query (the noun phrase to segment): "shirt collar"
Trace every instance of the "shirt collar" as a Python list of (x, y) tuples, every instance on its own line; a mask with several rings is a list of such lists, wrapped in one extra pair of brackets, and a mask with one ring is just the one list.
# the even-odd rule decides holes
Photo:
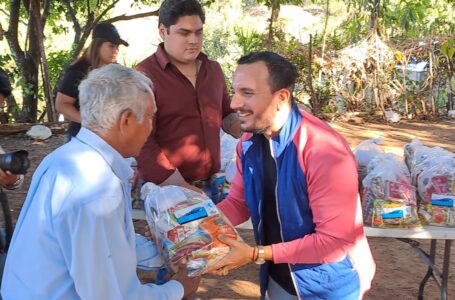
[(278, 156), (280, 155), (292, 139), (299, 126), (302, 119), (302, 115), (296, 103), (292, 103), (291, 111), (290, 111), (287, 119), (284, 125), (277, 136), (272, 137), (272, 143), (275, 155)]
[[(164, 43), (160, 43), (158, 46), (158, 47), (155, 54), (159, 65), (164, 70), (168, 64), (172, 64), (171, 63), (164, 48)], [(208, 60), (208, 58), (205, 54), (201, 52), (198, 56), (197, 59), (203, 62)]]
[(128, 181), (133, 175), (133, 171), (130, 164), (129, 160), (125, 158), (116, 150), (104, 140), (99, 136), (90, 130), (86, 128), (82, 127), (81, 129), (75, 138), (81, 142), (92, 148), (101, 155), (104, 159), (110, 166), (117, 177), (123, 181)]

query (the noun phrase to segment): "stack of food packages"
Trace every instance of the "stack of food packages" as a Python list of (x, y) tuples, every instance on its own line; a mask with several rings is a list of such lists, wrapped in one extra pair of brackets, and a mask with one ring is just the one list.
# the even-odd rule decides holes
[(442, 226), (455, 226), (455, 154), (439, 147), (431, 148), (423, 145), (418, 139), (414, 139), (410, 144), (405, 145), (404, 154), (406, 161), (411, 172), (412, 182), (417, 188), (419, 200), (419, 214), (421, 218), (426, 224)]
[(146, 183), (142, 188), (141, 192), (145, 203), (146, 218), (158, 250), (165, 260), (168, 267), (174, 271), (179, 261), (183, 258), (187, 258), (188, 276), (192, 277), (201, 275), (205, 269), (226, 255), (230, 248), (218, 239), (219, 234), (235, 239), (241, 239), (233, 226), (224, 218), (210, 199), (196, 192), (177, 186), (170, 186), (160, 187), (151, 183)]
[(411, 184), (410, 175), (408, 169), (403, 161), (399, 156), (389, 153), (382, 153), (375, 156), (370, 161), (367, 166), (367, 176), (362, 180), (363, 190), (362, 203), (364, 223), (373, 227), (392, 228), (410, 228), (420, 226), (417, 210), (416, 194), (415, 189)]

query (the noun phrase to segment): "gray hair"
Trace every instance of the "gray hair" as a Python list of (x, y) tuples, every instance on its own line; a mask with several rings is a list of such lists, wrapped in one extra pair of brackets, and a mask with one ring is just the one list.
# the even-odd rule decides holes
[(118, 116), (126, 110), (131, 110), (139, 122), (143, 122), (145, 113), (147, 106), (143, 93), (150, 93), (153, 97), (152, 82), (145, 75), (127, 67), (122, 66), (118, 64), (110, 64), (99, 68), (95, 69), (88, 74), (87, 78), (82, 81), (79, 86), (79, 95), (81, 118), (81, 122), (82, 126), (101, 134), (105, 134), (113, 126), (116, 121)]

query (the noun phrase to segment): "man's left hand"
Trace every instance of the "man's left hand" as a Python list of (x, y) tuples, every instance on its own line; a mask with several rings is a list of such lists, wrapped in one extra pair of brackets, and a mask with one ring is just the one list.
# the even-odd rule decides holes
[(226, 237), (221, 235), (222, 236), (218, 236), (218, 239), (230, 247), (230, 252), (223, 258), (208, 268), (205, 273), (207, 273), (224, 276), (228, 274), (230, 270), (238, 268), (242, 266), (251, 262), (253, 257), (254, 248), (243, 242)]

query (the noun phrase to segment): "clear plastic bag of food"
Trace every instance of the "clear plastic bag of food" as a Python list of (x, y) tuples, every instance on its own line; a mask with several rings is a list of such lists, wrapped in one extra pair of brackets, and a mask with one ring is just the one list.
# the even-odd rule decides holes
[(410, 183), (410, 177), (408, 169), (400, 157), (389, 153), (375, 156), (370, 162), (367, 167), (368, 173), (363, 181), (364, 191), (362, 199), (362, 204), (364, 223), (375, 227), (410, 228), (420, 226), (420, 224), (417, 213), (416, 189)]
[(147, 221), (154, 237), (155, 242), (168, 267), (174, 271), (177, 264), (183, 258), (187, 258), (188, 275), (192, 277), (201, 275), (205, 269), (226, 255), (229, 251), (229, 247), (218, 239), (219, 234), (235, 239), (241, 240), (236, 230), (219, 211), (213, 202), (206, 196), (178, 186), (170, 186), (160, 187), (151, 183), (146, 183), (142, 190)]
[(417, 207), (414, 205), (409, 205), (402, 202), (386, 200), (382, 199), (376, 199), (373, 203), (372, 224), (370, 224), (374, 227), (387, 228), (408, 228), (419, 227), (420, 223), (417, 212)]
[(455, 227), (455, 154), (440, 147), (427, 147), (415, 139), (409, 144), (405, 145), (404, 153), (411, 172), (412, 183), (416, 185), (419, 198), (419, 207), (418, 212), (423, 222), (432, 225)]

